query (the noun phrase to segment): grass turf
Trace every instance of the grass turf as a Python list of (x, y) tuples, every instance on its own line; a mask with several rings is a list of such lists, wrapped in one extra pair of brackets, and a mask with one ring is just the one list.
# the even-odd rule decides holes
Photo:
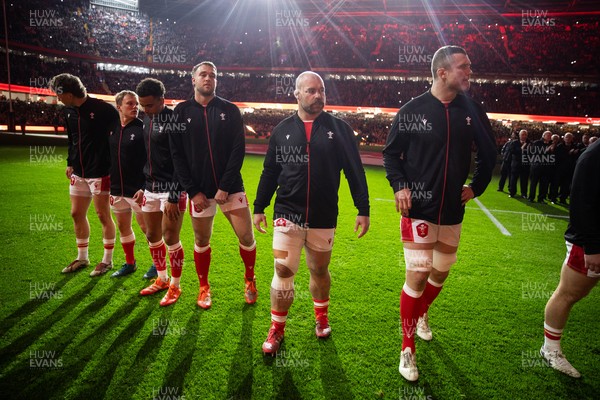
[[(148, 283), (140, 277), (152, 262), (141, 232), (136, 226), (138, 271), (131, 276), (118, 279), (88, 277), (90, 269), (63, 276), (60, 271), (77, 253), (69, 211), (68, 182), (64, 175), (65, 148), (0, 148), (0, 174), (4, 177), (0, 198), (2, 273), (0, 315), (0, 394), (1, 398), (98, 399), (269, 399), (366, 399), (375, 398), (398, 399), (530, 399), (595, 398), (600, 391), (600, 382), (593, 376), (600, 368), (600, 349), (593, 335), (600, 327), (595, 308), (600, 296), (596, 290), (574, 307), (564, 334), (563, 348), (568, 358), (584, 377), (576, 381), (544, 366), (537, 352), (543, 340), (543, 315), (545, 303), (557, 284), (565, 250), (563, 238), (567, 212), (563, 207), (525, 203), (495, 191), (496, 179), (480, 199), (513, 236), (503, 236), (473, 201), (468, 205), (458, 259), (442, 292), (430, 311), (434, 340), (428, 344), (417, 339), (417, 358), (421, 376), (417, 383), (406, 383), (398, 373), (400, 337), (398, 295), (405, 278), (398, 225), (391, 192), (381, 168), (366, 167), (372, 207), (370, 232), (359, 241), (352, 230), (356, 213), (345, 180), (340, 189), (340, 212), (331, 266), (332, 284), (330, 313), (333, 335), (327, 340), (316, 340), (307, 269), (302, 265), (296, 279), (296, 299), (289, 315), (285, 340), (277, 358), (264, 358), (261, 349), (270, 321), (269, 287), (273, 271), (271, 250), (272, 226), (266, 236), (257, 233), (258, 253), (256, 272), (260, 300), (252, 307), (243, 302), (243, 269), (233, 232), (221, 213), (216, 217), (212, 243), (213, 255), (210, 277), (213, 295), (213, 309), (204, 312), (195, 305), (198, 288), (192, 257), (193, 237), (189, 216), (185, 220), (181, 236), (186, 255), (180, 300), (173, 306), (161, 309), (158, 296), (142, 298), (137, 293)], [(262, 166), (262, 157), (248, 156), (242, 170), (249, 198), (252, 203)], [(90, 207), (90, 258), (93, 265), (101, 260), (102, 250), (100, 225)], [(117, 241), (114, 258), (116, 267), (125, 261)]]

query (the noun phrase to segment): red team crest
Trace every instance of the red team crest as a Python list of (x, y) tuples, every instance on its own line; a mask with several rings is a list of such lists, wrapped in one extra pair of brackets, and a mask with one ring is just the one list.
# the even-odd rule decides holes
[(286, 219), (282, 218), (277, 218), (279, 219), (275, 220), (274, 225), (276, 227), (285, 227), (287, 223)]
[(427, 237), (428, 233), (428, 225), (424, 223), (421, 223), (416, 226), (417, 234), (422, 238)]

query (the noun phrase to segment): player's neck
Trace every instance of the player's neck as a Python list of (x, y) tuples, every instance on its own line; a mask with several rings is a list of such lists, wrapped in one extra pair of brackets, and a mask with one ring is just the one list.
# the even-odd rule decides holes
[(150, 116), (151, 119), (162, 113), (166, 106), (163, 104), (160, 108), (157, 113)]
[(322, 111), (316, 114), (311, 114), (307, 113), (301, 108), (299, 108), (298, 111), (298, 117), (304, 122), (311, 122), (315, 120), (322, 112)]
[(435, 97), (440, 101), (444, 103), (448, 103), (454, 100), (458, 94), (455, 90), (450, 89), (444, 85), (439, 81), (434, 81), (434, 82), (431, 88), (431, 94)]
[(81, 107), (81, 105), (86, 102), (88, 98), (87, 94), (85, 97), (79, 98), (75, 97), (73, 100), (73, 106), (77, 107)]
[(121, 116), (120, 118), (121, 122), (121, 125), (124, 127), (130, 123), (134, 118), (129, 117), (125, 116)]
[(203, 106), (206, 107), (215, 96), (215, 94), (208, 96), (203, 95), (196, 92), (194, 97), (196, 102), (197, 102)]

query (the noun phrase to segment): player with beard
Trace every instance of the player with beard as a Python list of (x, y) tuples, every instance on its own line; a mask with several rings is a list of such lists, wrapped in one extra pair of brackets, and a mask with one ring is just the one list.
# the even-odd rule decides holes
[(216, 95), (217, 79), (217, 68), (212, 62), (204, 61), (193, 67), (192, 74), (192, 83), (194, 87), (194, 98), (177, 105), (174, 112), (175, 119), (182, 122), (170, 136), (172, 157), (176, 172), (183, 187), (191, 198), (190, 211), (195, 238), (194, 259), (200, 286), (197, 305), (204, 309), (211, 308), (212, 301), (208, 275), (211, 262), (211, 248), (210, 243), (217, 204), (229, 222), (239, 241), (239, 253), (245, 268), (245, 289), (244, 294), (246, 303), (255, 304), (257, 297), (254, 269), (256, 257), (256, 244), (253, 233), (251, 215), (240, 172), (245, 154), (245, 132), (241, 113), (236, 105)]
[[(401, 231), (406, 269), (406, 277), (400, 298), (400, 310), (403, 335), (399, 369), (402, 376), (411, 382), (418, 379), (414, 334), (427, 341), (433, 338), (428, 322), (428, 309), (440, 292), (452, 266), (456, 261), (462, 222), (467, 202), (483, 193), (491, 179), (496, 159), (496, 146), (490, 123), (484, 110), (472, 99), (463, 93), (470, 88), (471, 62), (465, 50), (457, 46), (444, 46), (436, 51), (432, 59), (433, 84), (429, 91), (413, 99), (400, 109), (395, 118), (383, 152), (387, 177), (394, 191), (397, 211), (401, 212)], [(478, 149), (472, 182), (465, 186), (469, 172), (473, 142)]]
[(254, 204), (254, 225), (259, 232), (266, 233), (267, 221), (264, 211), (268, 206), (275, 191), (273, 248), (274, 258), (274, 274), (271, 285), (271, 325), (267, 338), (262, 347), (263, 353), (275, 355), (283, 338), (288, 311), (294, 299), (294, 277), (299, 267), (301, 252), (305, 248), (306, 262), (310, 272), (310, 287), (316, 320), (315, 333), (318, 338), (327, 338), (331, 333), (328, 311), (331, 282), (329, 270), (338, 212), (338, 190), (340, 183), (340, 171), (344, 171), (358, 213), (354, 228), (355, 232), (360, 228), (358, 239), (366, 234), (370, 226), (368, 187), (353, 130), (347, 123), (323, 111), (326, 100), (324, 82), (318, 74), (308, 71), (300, 74), (296, 80), (295, 96), (298, 103), (297, 113), (279, 123), (271, 136)]

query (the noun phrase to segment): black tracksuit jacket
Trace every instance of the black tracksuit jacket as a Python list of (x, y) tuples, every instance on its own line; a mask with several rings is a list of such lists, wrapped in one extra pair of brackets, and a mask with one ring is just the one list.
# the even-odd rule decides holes
[(164, 107), (160, 114), (154, 115), (151, 119), (147, 114), (144, 118), (144, 137), (147, 159), (144, 169), (146, 180), (145, 189), (151, 192), (158, 193), (169, 193), (168, 201), (171, 203), (178, 203), (180, 194), (183, 190), (177, 179), (175, 172), (171, 155), (169, 139), (170, 132), (177, 128), (180, 123), (176, 119), (171, 109)]
[(570, 222), (564, 237), (567, 241), (575, 244), (583, 248), (585, 254), (600, 254), (600, 141), (591, 145), (582, 153), (577, 162), (572, 182), (571, 191), (570, 216)]
[(340, 173), (343, 169), (359, 216), (368, 216), (370, 212), (367, 182), (352, 128), (345, 122), (323, 111), (314, 121), (309, 142), (308, 143), (303, 122), (296, 114), (283, 120), (272, 132), (254, 204), (254, 214), (262, 214), (277, 189), (274, 210), (274, 219), (285, 218), (299, 225), (309, 228), (336, 228), (338, 212), (338, 191), (340, 183)]
[(143, 123), (139, 118), (135, 118), (125, 126), (122, 126), (120, 120), (116, 122), (111, 130), (109, 139), (111, 159), (110, 176), (110, 194), (114, 196), (133, 197), (137, 191), (144, 189), (145, 179), (143, 170), (146, 163), (146, 152), (144, 141)]
[(97, 178), (108, 176), (110, 171), (109, 133), (115, 122), (119, 120), (118, 111), (111, 105), (101, 100), (88, 96), (85, 102), (79, 107), (64, 107), (64, 114), (68, 139), (68, 150), (67, 165), (73, 168), (74, 174), (82, 178)]
[(474, 174), (470, 185), (476, 197), (481, 195), (489, 184), (496, 161), (496, 146), (488, 117), (480, 105), (465, 95), (460, 94), (446, 106), (428, 91), (409, 102), (399, 110), (395, 118), (383, 152), (387, 176), (394, 193), (404, 188), (411, 189), (412, 205), (409, 214), (410, 218), (421, 219), (440, 225), (452, 225), (461, 223), (464, 215), (464, 207), (461, 203), (462, 188), (469, 174), (473, 142), (477, 149)]
[(182, 122), (170, 135), (172, 157), (176, 172), (180, 182), (191, 199), (198, 193), (202, 193), (209, 199), (214, 198), (216, 191), (220, 189), (230, 194), (244, 191), (241, 170), (245, 153), (245, 137), (243, 121), (240, 111), (236, 105), (216, 95), (205, 107), (193, 99), (178, 104), (174, 111), (175, 119)]

